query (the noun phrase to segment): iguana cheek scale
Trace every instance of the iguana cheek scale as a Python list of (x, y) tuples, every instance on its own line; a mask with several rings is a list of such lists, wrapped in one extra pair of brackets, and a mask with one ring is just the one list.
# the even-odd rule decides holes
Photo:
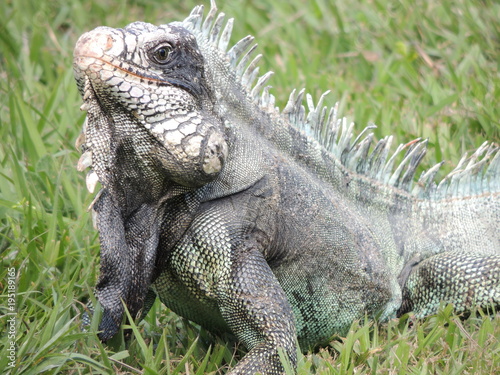
[(124, 314), (123, 301), (134, 317), (144, 316), (157, 296), (173, 311), (217, 333), (231, 333), (250, 350), (230, 374), (277, 374), (283, 371), (277, 350), (281, 348), (295, 366), (297, 341), (303, 350), (328, 342), (333, 335), (345, 333), (353, 321), (367, 315), (384, 319), (413, 311), (419, 316), (434, 313), (442, 301), (454, 303), (457, 312), (468, 311), (474, 304), (486, 308), (500, 305), (500, 153), (496, 145), (485, 143), (471, 156), (465, 155), (454, 171), (437, 184), (433, 181), (441, 163), (424, 172), (414, 184), (416, 169), (426, 152), (426, 141), (414, 140), (390, 152), (393, 139), (390, 135), (374, 143), (370, 125), (354, 137), (353, 125), (338, 116), (337, 109), (323, 106), (324, 94), (316, 104), (304, 91), (293, 91), (285, 108), (280, 112), (267, 85), (271, 72), (259, 76), (258, 57), (253, 58), (253, 37), (246, 37), (227, 50), (233, 24), (213, 7), (205, 18), (201, 5), (184, 21), (158, 26), (136, 21), (122, 29), (100, 27), (81, 36), (75, 47), (74, 70), (87, 118), (76, 146), (83, 152), (77, 166), (80, 171), (90, 168), (86, 185), (92, 194), (98, 183), (102, 184), (91, 207), (101, 243), (101, 271), (96, 294), (103, 311), (99, 337), (105, 341), (117, 333)]

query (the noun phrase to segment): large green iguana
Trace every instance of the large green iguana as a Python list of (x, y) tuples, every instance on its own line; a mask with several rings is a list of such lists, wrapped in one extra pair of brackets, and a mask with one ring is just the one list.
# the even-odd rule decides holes
[[(454, 171), (437, 185), (432, 181), (440, 165), (431, 168), (413, 184), (415, 171), (426, 150), (426, 141), (413, 141), (389, 155), (392, 136), (381, 139), (369, 150), (373, 140), (368, 128), (356, 138), (346, 120), (338, 117), (336, 109), (326, 110), (322, 97), (316, 105), (307, 95), (307, 112), (302, 104), (304, 92), (293, 91), (284, 110), (278, 110), (266, 85), (270, 72), (257, 79), (259, 55), (251, 61), (253, 37), (245, 37), (226, 52), (233, 23), (213, 7), (203, 20), (203, 7), (196, 7), (186, 21), (157, 26), (136, 21), (123, 29), (100, 27), (81, 36), (74, 50), (74, 73), (88, 116), (77, 144), (83, 153), (77, 168), (91, 167), (86, 184), (92, 193), (98, 181), (103, 185), (92, 204), (101, 245), (101, 272), (96, 294), (103, 309), (100, 338), (105, 341), (118, 332), (124, 313), (123, 300), (134, 318), (145, 315), (155, 296), (176, 313), (215, 332), (230, 332), (250, 350), (230, 374), (281, 373), (278, 347), (295, 363), (297, 339), (302, 349), (326, 342), (335, 334), (345, 333), (352, 321), (367, 314), (385, 319), (412, 310), (419, 316), (434, 312), (441, 301), (453, 302), (457, 311), (468, 310), (474, 303), (487, 308), (500, 305), (500, 153), (497, 146), (484, 144), (471, 157), (464, 157)], [(405, 151), (403, 161), (393, 168), (395, 155)]]

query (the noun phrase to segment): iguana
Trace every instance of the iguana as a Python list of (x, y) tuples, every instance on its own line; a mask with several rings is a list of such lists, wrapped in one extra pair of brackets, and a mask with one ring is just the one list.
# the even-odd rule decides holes
[[(384, 319), (413, 311), (418, 317), (435, 312), (441, 301), (453, 303), (457, 312), (466, 311), (474, 304), (487, 308), (500, 305), (500, 152), (496, 145), (485, 143), (471, 157), (464, 156), (454, 171), (437, 184), (433, 181), (441, 163), (431, 168), (414, 183), (416, 169), (426, 152), (426, 141), (418, 140), (399, 146), (394, 154), (390, 152), (392, 136), (374, 142), (369, 126), (355, 138), (352, 125), (338, 115), (337, 107), (327, 109), (322, 95), (317, 104), (306, 94), (307, 111), (303, 105), (304, 91), (293, 91), (283, 111), (278, 109), (267, 85), (271, 72), (258, 77), (258, 56), (252, 59), (255, 46), (249, 35), (227, 50), (234, 20), (228, 19), (213, 6), (204, 19), (202, 5), (195, 8), (186, 20), (158, 26), (137, 21), (120, 30), (101, 26), (79, 37), (74, 53), (74, 70), (87, 118), (76, 146), (83, 152), (77, 169), (91, 168), (86, 180), (91, 194), (99, 181), (102, 187), (91, 204), (101, 245), (101, 272), (95, 292), (103, 310), (99, 336), (104, 342), (117, 333), (124, 314), (122, 300), (134, 318), (144, 316), (157, 296), (172, 311), (216, 333), (229, 332), (249, 349), (230, 374), (276, 374), (284, 371), (278, 354), (280, 347), (294, 367), (298, 343), (303, 350), (326, 343), (335, 334), (344, 334), (354, 320), (367, 315)], [(395, 158), (404, 152), (403, 160), (395, 167)]]

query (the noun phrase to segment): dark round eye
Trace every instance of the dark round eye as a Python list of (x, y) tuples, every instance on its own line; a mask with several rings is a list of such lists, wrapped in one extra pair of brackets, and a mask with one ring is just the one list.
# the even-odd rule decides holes
[(152, 56), (155, 62), (161, 64), (163, 64), (169, 61), (171, 53), (172, 53), (172, 47), (169, 45), (162, 45), (153, 50)]

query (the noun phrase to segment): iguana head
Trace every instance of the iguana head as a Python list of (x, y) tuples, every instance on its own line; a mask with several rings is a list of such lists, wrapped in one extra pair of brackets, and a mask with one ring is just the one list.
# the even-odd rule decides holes
[[(213, 99), (204, 74), (204, 61), (193, 35), (183, 27), (172, 25), (155, 26), (147, 23), (135, 22), (122, 29), (99, 27), (82, 35), (77, 42), (74, 52), (74, 71), (78, 86), (85, 102), (83, 108), (106, 117), (108, 122), (122, 126), (127, 123), (127, 128), (119, 131), (133, 137), (140, 133), (144, 136), (147, 132), (156, 140), (157, 148), (164, 147), (156, 157), (163, 165), (165, 174), (177, 183), (186, 186), (200, 186), (214, 179), (222, 169), (227, 153), (227, 145), (220, 122), (212, 113)], [(109, 163), (109, 155), (98, 155), (98, 147), (93, 147), (94, 142), (85, 128), (85, 147), (92, 152), (92, 162)], [(111, 124), (106, 135), (95, 133), (94, 137), (102, 136), (109, 137), (115, 135), (125, 139), (125, 134), (117, 134), (117, 127)], [(96, 169), (100, 182), (107, 182), (103, 172), (98, 171), (110, 167), (106, 165)]]

